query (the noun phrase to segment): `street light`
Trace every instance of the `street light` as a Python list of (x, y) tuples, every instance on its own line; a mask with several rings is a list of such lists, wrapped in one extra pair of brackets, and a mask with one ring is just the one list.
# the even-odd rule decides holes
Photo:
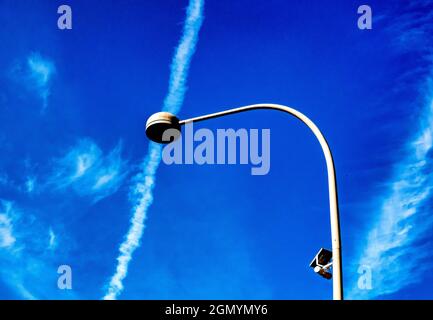
[(340, 228), (336, 176), (334, 162), (330, 148), (325, 138), (319, 129), (310, 119), (300, 112), (292, 108), (286, 106), (274, 104), (255, 104), (214, 113), (184, 120), (180, 120), (172, 114), (167, 112), (160, 112), (156, 113), (149, 118), (146, 124), (146, 134), (149, 139), (158, 143), (167, 143), (171, 141), (164, 141), (163, 136), (164, 131), (168, 129), (176, 129), (180, 133), (181, 126), (192, 122), (197, 122), (251, 110), (264, 109), (270, 109), (282, 111), (291, 114), (308, 126), (317, 138), (322, 148), (326, 161), (328, 178), (329, 198), (332, 245), (333, 295), (333, 300), (343, 300), (342, 262), (341, 261), (341, 245)]

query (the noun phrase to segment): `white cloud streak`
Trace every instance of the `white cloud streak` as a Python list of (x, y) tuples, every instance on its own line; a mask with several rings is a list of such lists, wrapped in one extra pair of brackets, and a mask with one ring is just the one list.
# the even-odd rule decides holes
[(168, 93), (164, 101), (164, 105), (163, 110), (175, 114), (179, 112), (183, 102), (186, 90), (187, 90), (186, 83), (188, 73), (191, 59), (196, 49), (196, 45), (198, 40), (198, 36), (203, 20), (203, 14), (204, 0), (191, 0), (187, 9), (187, 15), (181, 39), (173, 57), (169, 82), (169, 88)]
[(370, 231), (357, 265), (369, 267), (372, 272), (372, 290), (360, 290), (356, 283), (349, 292), (348, 297), (353, 299), (362, 298), (372, 298), (393, 293), (412, 283), (419, 281), (429, 264), (425, 260), (429, 255), (430, 250), (426, 250), (426, 241), (433, 224), (433, 217), (430, 212), (429, 201), (433, 195), (433, 178), (431, 174), (431, 158), (433, 150), (433, 89), (426, 98), (426, 105), (417, 134), (408, 145), (407, 156), (396, 167), (395, 172), (389, 183), (388, 193), (383, 196), (379, 204), (380, 210), (377, 214), (377, 218)]
[(57, 247), (57, 239), (56, 235), (51, 227), (50, 227), (48, 232), (49, 234), (48, 249), (51, 250), (55, 250)]
[(378, 197), (376, 206), (379, 210), (374, 213), (374, 219), (368, 233), (367, 241), (361, 245), (360, 255), (352, 265), (355, 269), (353, 275), (360, 266), (369, 268), (372, 273), (372, 290), (359, 289), (358, 283), (353, 283), (348, 292), (348, 298), (355, 299), (374, 298), (394, 293), (409, 285), (420, 281), (427, 270), (432, 267), (428, 237), (433, 223), (433, 217), (431, 213), (431, 200), (433, 196), (433, 182), (431, 161), (433, 152), (433, 72), (431, 72), (433, 47), (431, 35), (433, 31), (433, 25), (432, 21), (433, 13), (428, 1), (420, 0), (415, 0), (402, 6), (400, 12), (393, 14), (388, 30), (397, 42), (397, 47), (400, 52), (410, 51), (419, 54), (420, 59), (416, 70), (409, 70), (418, 74), (426, 75), (426, 89), (422, 94), (424, 98), (424, 104), (421, 108), (418, 127), (414, 129), (415, 134), (407, 143), (401, 160), (395, 164), (393, 173), (387, 184), (387, 191)]
[[(139, 247), (141, 238), (144, 231), (148, 208), (153, 203), (153, 190), (155, 183), (155, 175), (161, 159), (161, 146), (150, 142), (148, 154), (142, 165), (142, 172), (135, 177), (136, 182), (132, 189), (133, 214), (130, 227), (119, 249), (120, 253), (117, 259), (117, 265), (116, 270), (110, 281), (105, 295), (103, 299), (108, 300), (114, 300), (120, 295), (123, 290), (123, 280), (127, 276), (129, 263), (135, 250)], [(204, 0), (190, 0), (187, 10), (187, 14), (181, 39), (176, 49), (171, 65), (171, 69), (168, 93), (164, 101), (163, 110), (173, 113), (179, 112), (183, 102), (186, 89), (186, 82), (191, 59), (195, 51), (199, 33), (203, 19)]]
[(1, 200), (0, 203), (0, 249), (5, 248), (11, 248), (14, 244), (16, 240), (13, 234), (12, 215), (11, 217), (12, 210), (12, 206), (10, 202), (5, 201)]
[(27, 193), (31, 193), (35, 190), (36, 178), (32, 176), (28, 176), (25, 182), (25, 189)]
[[(18, 243), (19, 232), (15, 235), (14, 224), (19, 223), (20, 215), (17, 211), (12, 202), (0, 199), (0, 274), (2, 277), (2, 281), (12, 288), (20, 297), (30, 300), (34, 300), (35, 296), (24, 286), (20, 273), (22, 270), (16, 263), (22, 255), (23, 245)], [(5, 268), (4, 264), (9, 260), (13, 261), (13, 267)]]

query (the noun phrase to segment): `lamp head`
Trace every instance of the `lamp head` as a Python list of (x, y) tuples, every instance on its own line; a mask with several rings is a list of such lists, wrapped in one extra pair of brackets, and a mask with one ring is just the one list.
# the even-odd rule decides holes
[[(181, 130), (178, 118), (172, 114), (168, 112), (159, 112), (154, 114), (149, 117), (146, 123), (146, 134), (149, 139), (155, 142), (163, 144), (167, 144), (176, 140), (180, 136)], [(165, 131), (171, 129), (175, 129), (170, 132), (171, 140), (163, 139), (163, 135)]]

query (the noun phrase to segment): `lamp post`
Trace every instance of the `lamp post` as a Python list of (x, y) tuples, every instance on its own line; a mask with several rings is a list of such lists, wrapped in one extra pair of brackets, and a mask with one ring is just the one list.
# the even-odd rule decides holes
[(172, 114), (167, 112), (160, 112), (156, 113), (149, 118), (146, 124), (146, 134), (149, 139), (155, 142), (162, 143), (167, 143), (170, 141), (164, 141), (163, 136), (164, 131), (168, 129), (176, 129), (180, 131), (182, 125), (193, 122), (197, 122), (246, 111), (261, 109), (271, 109), (285, 112), (290, 114), (300, 120), (309, 127), (319, 141), (326, 160), (328, 178), (330, 217), (332, 242), (333, 280), (333, 300), (343, 300), (343, 284), (342, 275), (341, 246), (340, 227), (336, 176), (334, 162), (330, 148), (325, 138), (319, 129), (310, 119), (300, 112), (292, 108), (286, 106), (275, 104), (255, 104), (227, 110), (184, 120), (180, 120)]

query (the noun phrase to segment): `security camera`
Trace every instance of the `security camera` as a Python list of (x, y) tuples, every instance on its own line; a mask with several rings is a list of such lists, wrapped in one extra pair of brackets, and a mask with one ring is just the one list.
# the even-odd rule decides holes
[(332, 278), (332, 274), (327, 271), (331, 268), (332, 264), (332, 252), (326, 249), (322, 248), (321, 248), (314, 258), (310, 264), (310, 267), (313, 268), (314, 272), (318, 274), (324, 278), (328, 280)]
[(314, 268), (314, 272), (315, 272), (324, 278), (329, 280), (330, 279), (332, 278), (332, 274), (325, 269), (319, 266), (317, 266)]

